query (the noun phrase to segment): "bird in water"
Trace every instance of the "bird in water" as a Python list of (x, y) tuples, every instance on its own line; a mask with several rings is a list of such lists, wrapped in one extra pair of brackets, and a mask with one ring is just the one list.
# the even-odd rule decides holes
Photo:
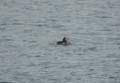
[(56, 44), (58, 45), (62, 45), (66, 46), (70, 45), (70, 42), (67, 41), (69, 40), (65, 37), (63, 37), (62, 41), (57, 41)]

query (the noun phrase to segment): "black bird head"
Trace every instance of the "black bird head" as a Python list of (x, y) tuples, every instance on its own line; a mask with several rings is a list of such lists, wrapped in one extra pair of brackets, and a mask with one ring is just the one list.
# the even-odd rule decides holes
[(67, 38), (65, 36), (62, 41), (65, 42), (67, 42)]

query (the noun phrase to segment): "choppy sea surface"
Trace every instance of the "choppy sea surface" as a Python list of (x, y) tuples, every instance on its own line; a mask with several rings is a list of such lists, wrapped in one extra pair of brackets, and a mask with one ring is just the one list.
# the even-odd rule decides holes
[[(120, 83), (120, 0), (0, 0), (0, 83)], [(57, 46), (55, 42), (61, 40), (64, 36), (68, 37), (72, 45), (68, 46)]]

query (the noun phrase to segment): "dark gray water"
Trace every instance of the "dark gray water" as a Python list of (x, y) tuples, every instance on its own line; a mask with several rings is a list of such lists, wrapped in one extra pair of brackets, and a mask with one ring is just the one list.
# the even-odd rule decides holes
[[(0, 0), (0, 83), (120, 83), (120, 0)], [(73, 45), (67, 46), (59, 46), (55, 45), (56, 41), (61, 40), (63, 36), (67, 36)]]

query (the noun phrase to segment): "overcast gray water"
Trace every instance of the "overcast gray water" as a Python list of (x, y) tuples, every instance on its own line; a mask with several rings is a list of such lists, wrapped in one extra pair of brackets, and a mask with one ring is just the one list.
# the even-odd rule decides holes
[[(120, 0), (0, 0), (0, 83), (120, 83)], [(72, 45), (68, 46), (57, 46), (55, 42), (61, 40), (64, 36), (68, 37)]]

